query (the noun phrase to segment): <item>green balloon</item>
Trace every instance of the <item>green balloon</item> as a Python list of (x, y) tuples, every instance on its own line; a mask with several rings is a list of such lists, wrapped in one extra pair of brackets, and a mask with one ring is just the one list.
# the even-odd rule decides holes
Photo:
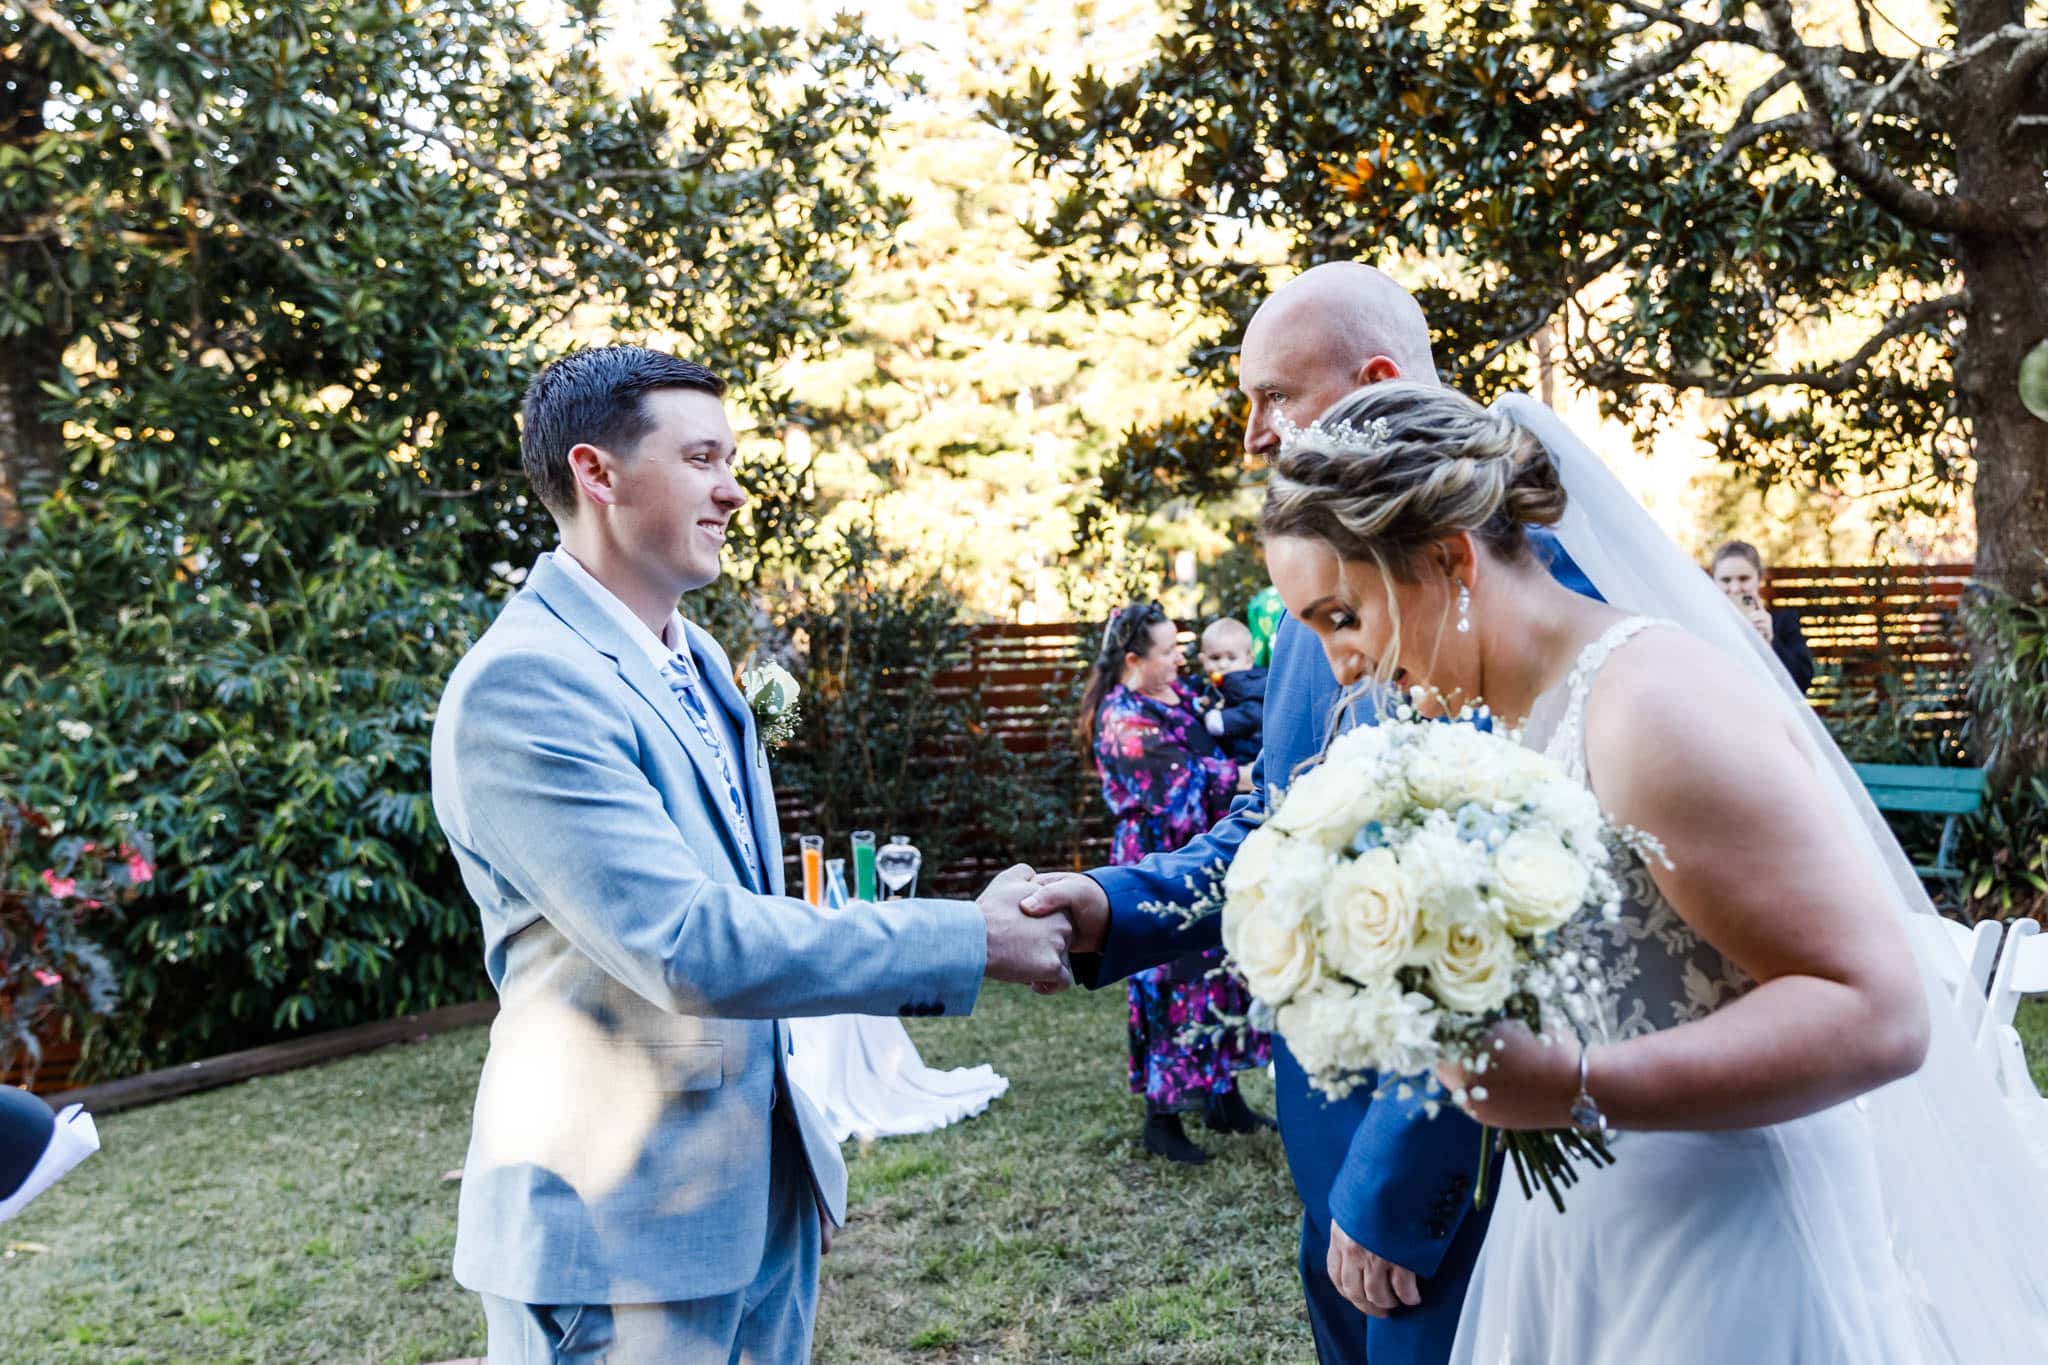
[(2035, 418), (2048, 422), (2048, 339), (2034, 346), (2022, 360), (2019, 369), (2018, 387), (2022, 403)]

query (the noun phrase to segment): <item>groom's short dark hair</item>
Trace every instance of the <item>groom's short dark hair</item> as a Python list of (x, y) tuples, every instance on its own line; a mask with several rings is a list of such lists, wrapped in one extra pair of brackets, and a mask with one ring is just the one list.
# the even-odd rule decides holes
[(613, 345), (570, 353), (548, 364), (530, 383), (522, 403), (521, 455), (524, 472), (537, 497), (559, 518), (574, 515), (577, 488), (567, 455), (577, 445), (586, 443), (619, 453), (628, 453), (653, 425), (643, 400), (649, 392), (677, 387), (722, 396), (727, 383), (702, 365), (637, 345)]

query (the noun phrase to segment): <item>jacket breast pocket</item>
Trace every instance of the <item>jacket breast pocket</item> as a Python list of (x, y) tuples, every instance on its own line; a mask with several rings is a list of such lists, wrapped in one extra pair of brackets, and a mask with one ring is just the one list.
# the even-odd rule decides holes
[(723, 1085), (724, 1043), (720, 1040), (696, 1040), (659, 1043), (615, 1043), (607, 1049), (615, 1082), (634, 1089), (669, 1094), (716, 1090)]

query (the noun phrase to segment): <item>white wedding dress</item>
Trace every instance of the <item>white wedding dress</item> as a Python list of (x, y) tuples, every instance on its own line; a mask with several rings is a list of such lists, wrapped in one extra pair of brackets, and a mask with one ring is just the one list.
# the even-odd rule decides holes
[(838, 1141), (908, 1135), (933, 1131), (981, 1113), (1008, 1089), (1008, 1081), (987, 1065), (943, 1071), (926, 1067), (904, 1027), (897, 1019), (877, 1016), (841, 1015), (787, 1020), (791, 1051), (786, 1063), (790, 1079), (821, 1112)]
[[(2048, 1281), (2037, 1242), (2048, 1222), (2048, 1189), (1971, 1039), (1984, 1002), (1961, 987), (1961, 959), (1928, 949), (1940, 936), (1910, 933), (1930, 1013), (1929, 1051), (1918, 1072), (1848, 1102), (1790, 1122), (1741, 1131), (1617, 1133), (1614, 1166), (1584, 1172), (1560, 1214), (1541, 1193), (1531, 1202), (1508, 1174), (1464, 1306), (1453, 1360), (1462, 1365), (1971, 1365), (2048, 1360)], [(1539, 437), (1556, 464), (1569, 501), (1556, 538), (1603, 598), (1631, 616), (1588, 649), (1566, 682), (1538, 704), (1527, 734), (1584, 779), (1583, 721), (1592, 680), (1612, 653), (1651, 625), (1682, 628), (1752, 669), (1815, 769), (1855, 856), (1881, 871), (1886, 896), (1870, 910), (1911, 920), (1936, 913), (1911, 864), (1828, 732), (1757, 636), (1594, 455), (1540, 402), (1514, 394), (1494, 406)], [(1603, 976), (1617, 984), (1598, 1031), (1617, 1039), (1700, 1018), (1751, 987), (1743, 973), (1697, 936), (1662, 896), (1639, 857), (1621, 854), (1625, 904), (1620, 922), (1593, 934)]]
[[(1531, 1200), (1507, 1171), (1462, 1317), (1454, 1360), (1479, 1365), (1568, 1362), (1574, 1365), (1715, 1365), (1748, 1361), (1811, 1365), (1876, 1365), (1920, 1361), (1906, 1287), (1889, 1252), (1865, 1111), (1852, 1102), (1773, 1127), (1734, 1131), (1617, 1133), (1612, 1167), (1585, 1170), (1561, 1215), (1540, 1190)], [(1624, 896), (1620, 921), (1596, 927), (1583, 946), (1599, 960), (1593, 974), (1610, 986), (1591, 1031), (1595, 1041), (1628, 1039), (1703, 1017), (1754, 984), (1691, 930), (1659, 891), (1640, 857), (1625, 851), (1616, 861)], [(1657, 622), (1631, 617), (1585, 650), (1566, 684), (1538, 702), (1525, 737), (1585, 782), (1583, 710), (1594, 679), (1610, 655)]]

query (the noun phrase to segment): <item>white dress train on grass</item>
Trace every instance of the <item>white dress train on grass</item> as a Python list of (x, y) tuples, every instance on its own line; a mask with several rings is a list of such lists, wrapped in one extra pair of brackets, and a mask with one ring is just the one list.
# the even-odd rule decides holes
[(900, 1020), (879, 1016), (841, 1015), (787, 1020), (792, 1052), (786, 1061), (789, 1077), (825, 1117), (839, 1142), (930, 1132), (978, 1114), (1007, 1091), (1008, 1081), (987, 1065), (942, 1071), (926, 1067)]

